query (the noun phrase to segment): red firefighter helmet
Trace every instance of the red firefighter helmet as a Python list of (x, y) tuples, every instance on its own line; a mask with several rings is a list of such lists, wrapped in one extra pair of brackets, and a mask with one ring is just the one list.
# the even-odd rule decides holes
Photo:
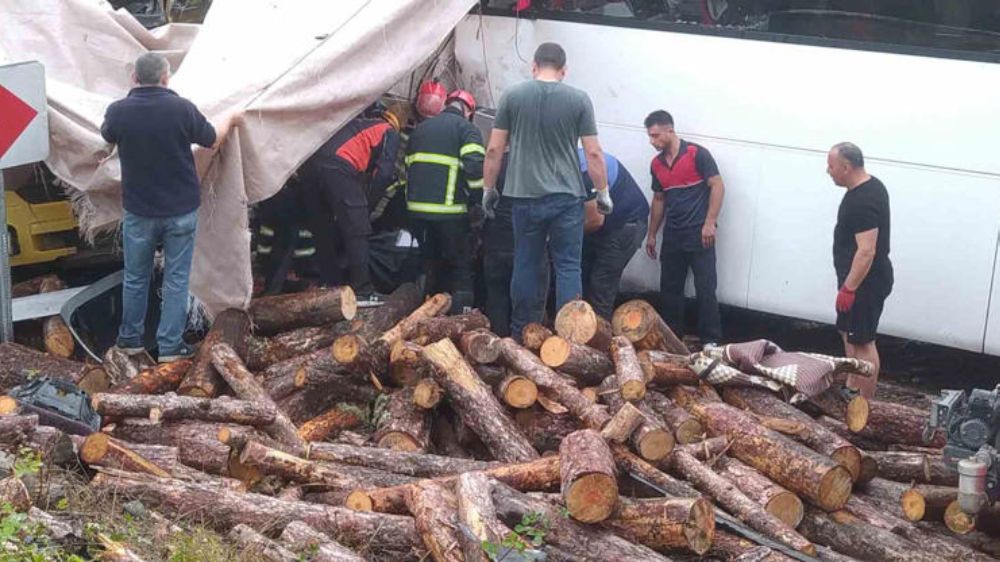
[(461, 89), (457, 89), (448, 94), (446, 102), (449, 103), (454, 100), (458, 100), (462, 102), (474, 113), (476, 109), (476, 100), (470, 92)]
[(435, 116), (443, 110), (446, 101), (447, 91), (444, 86), (435, 80), (423, 82), (419, 88), (416, 103), (416, 108), (421, 117), (428, 118)]

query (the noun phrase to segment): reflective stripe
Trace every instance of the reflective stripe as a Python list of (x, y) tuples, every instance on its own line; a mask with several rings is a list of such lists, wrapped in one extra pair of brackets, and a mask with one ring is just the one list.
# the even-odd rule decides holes
[(260, 254), (266, 254), (264, 255), (270, 254), (272, 250), (272, 246), (266, 246), (258, 245), (256, 251)]
[(467, 184), (470, 189), (482, 189), (484, 186), (484, 182), (483, 178), (478, 180), (467, 180)]
[(407, 209), (410, 211), (427, 213), (432, 214), (462, 214), (467, 212), (467, 208), (465, 204), (445, 205), (441, 204), (417, 202), (413, 201), (407, 201)]
[(305, 248), (303, 249), (298, 249), (293, 252), (294, 257), (307, 257), (311, 256), (315, 254), (316, 250), (315, 248)]
[(476, 143), (469, 143), (464, 145), (460, 149), (460, 156), (464, 156), (473, 153), (477, 153), (485, 155), (485, 151), (484, 147), (480, 144)]
[(298, 232), (298, 236), (301, 238), (313, 238), (313, 233), (309, 230), (304, 229), (300, 229)]
[(265, 225), (261, 225), (259, 228), (259, 233), (264, 236), (274, 236), (275, 234), (274, 230), (271, 228)]
[(425, 163), (438, 164), (448, 166), (453, 166), (457, 167), (459, 164), (459, 159), (451, 156), (423, 152), (419, 152), (407, 156), (405, 161), (407, 165), (414, 163)]

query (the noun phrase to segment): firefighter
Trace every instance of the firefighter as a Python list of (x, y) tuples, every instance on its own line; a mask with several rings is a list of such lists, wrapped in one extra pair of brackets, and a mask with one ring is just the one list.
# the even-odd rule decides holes
[(303, 193), (302, 184), (297, 174), (293, 174), (284, 187), (275, 195), (259, 204), (257, 208), (256, 254), (263, 279), (262, 293), (266, 295), (278, 294), (282, 292), (289, 272), (293, 272), (297, 278), (302, 279), (313, 277), (315, 267), (314, 256), (316, 252), (311, 231), (306, 228), (307, 214), (302, 199)]
[[(368, 236), (371, 232), (368, 200), (378, 200), (389, 186), (396, 181), (395, 161), (400, 141), (399, 130), (402, 119), (391, 107), (378, 119), (359, 116), (348, 123), (303, 164), (304, 197), (309, 215), (309, 229), (314, 236), (320, 280), (322, 284), (330, 286), (350, 284), (360, 301), (380, 300), (370, 280)], [(340, 256), (344, 256), (348, 275), (344, 276)]]
[(470, 215), (481, 217), (482, 173), (485, 152), (480, 131), (470, 122), (477, 106), (474, 97), (465, 90), (455, 90), (448, 95), (445, 110), (418, 125), (410, 137), (406, 158), (408, 181), (407, 196), (410, 230), (420, 245), (428, 278), (425, 287), (429, 293), (447, 291), (453, 296), (453, 313), (470, 309), (473, 304), (473, 222), (481, 224), (481, 220), (470, 221)]

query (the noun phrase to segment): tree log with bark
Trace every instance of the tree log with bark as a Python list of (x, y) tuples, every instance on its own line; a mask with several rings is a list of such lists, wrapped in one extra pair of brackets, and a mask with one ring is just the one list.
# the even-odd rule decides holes
[[(172, 477), (170, 471), (145, 458), (132, 447), (120, 441), (113, 439), (106, 434), (95, 431), (85, 438), (79, 450), (80, 459), (89, 466), (102, 466), (134, 472), (144, 473), (166, 478)], [(172, 448), (175, 460), (177, 453), (176, 448)]]
[(254, 467), (262, 473), (276, 475), (293, 482), (320, 486), (343, 490), (353, 489), (359, 486), (360, 481), (352, 475), (319, 462), (307, 460), (288, 454), (253, 441), (249, 441), (243, 445), (239, 458), (240, 462), (247, 466)]
[[(72, 357), (75, 347), (75, 341), (71, 332), (60, 315), (54, 315), (43, 320), (43, 335), (45, 350), (49, 353), (58, 357), (67, 358)], [(45, 276), (40, 285), (38, 293), (46, 293), (58, 291), (66, 288), (66, 284), (55, 275)]]
[(471, 361), (477, 364), (489, 364), (494, 363), (499, 359), (500, 353), (499, 344), (500, 338), (488, 330), (472, 330), (462, 334), (459, 340), (459, 347), (465, 356)]
[(405, 387), (417, 385), (419, 381), (428, 379), (431, 375), (431, 367), (421, 355), (422, 346), (408, 340), (398, 340), (391, 347), (389, 357), (389, 372), (390, 380), (397, 386)]
[(24, 443), (30, 440), (34, 433), (38, 424), (38, 416), (33, 414), (24, 415), (16, 414), (0, 415), (0, 444), (9, 445), (16, 445)]
[(706, 498), (659, 498), (622, 501), (610, 518), (604, 521), (603, 526), (616, 532), (618, 535), (658, 551), (681, 549), (693, 552), (699, 555), (705, 554), (711, 547), (715, 534), (715, 517), (711, 503)]
[(733, 458), (727, 457), (720, 457), (714, 466), (717, 472), (735, 485), (748, 497), (762, 506), (767, 511), (793, 529), (801, 522), (803, 515), (803, 503), (798, 496), (772, 481), (754, 469)]
[(324, 441), (329, 435), (348, 429), (354, 429), (364, 423), (364, 411), (357, 406), (343, 403), (337, 405), (320, 415), (305, 422), (298, 427), (298, 435), (305, 441), (310, 442)]
[(811, 500), (824, 509), (835, 510), (842, 507), (851, 493), (852, 477), (850, 472), (837, 462), (756, 423), (748, 414), (727, 404), (700, 399), (698, 393), (686, 387), (674, 387), (671, 391), (671, 397), (702, 422), (712, 436), (727, 436), (732, 443), (730, 454), (758, 470), (777, 483), (802, 496)]
[(529, 323), (522, 329), (521, 340), (524, 347), (534, 353), (538, 353), (545, 340), (554, 335), (551, 330), (539, 323)]
[(188, 360), (179, 360), (168, 363), (159, 364), (141, 371), (133, 378), (111, 388), (108, 392), (118, 394), (160, 394), (175, 391), (178, 387), (188, 371), (193, 361)]
[(242, 554), (257, 557), (268, 562), (297, 562), (301, 559), (297, 555), (245, 524), (238, 524), (231, 529), (228, 535), (229, 539), (238, 546)]
[(224, 387), (225, 383), (212, 364), (211, 349), (216, 343), (227, 343), (241, 356), (245, 356), (247, 342), (251, 329), (250, 320), (246, 312), (236, 309), (227, 309), (218, 314), (214, 319), (211, 327), (202, 342), (187, 373), (178, 388), (178, 394), (188, 396), (210, 398), (218, 395)]
[(870, 405), (868, 400), (862, 396), (856, 395), (848, 398), (842, 395), (840, 388), (833, 387), (818, 395), (811, 398), (807, 404), (813, 407), (825, 415), (845, 423), (850, 431), (854, 433), (862, 431), (869, 424), (870, 410)]
[(633, 300), (622, 304), (615, 311), (612, 318), (612, 327), (615, 335), (625, 336), (634, 345), (637, 350), (652, 350), (663, 351), (683, 355), (688, 354), (689, 350), (673, 332), (649, 303), (643, 300)]
[(172, 393), (161, 395), (130, 395), (101, 393), (93, 396), (91, 400), (93, 408), (102, 416), (119, 417), (148, 417), (154, 421), (184, 420), (233, 423), (262, 427), (272, 424), (276, 416), (276, 410), (273, 405), (258, 404), (245, 400), (232, 399), (225, 396), (213, 399), (178, 396)]
[(644, 371), (647, 382), (652, 385), (659, 387), (668, 387), (678, 385), (698, 385), (700, 380), (697, 374), (692, 370), (690, 360), (687, 355), (677, 355), (666, 352), (655, 351), (639, 351), (637, 356)]
[(532, 380), (517, 374), (510, 373), (499, 382), (496, 387), (496, 394), (509, 406), (516, 409), (523, 409), (532, 407), (536, 402), (539, 394), (537, 386)]
[(366, 467), (395, 472), (415, 477), (435, 477), (452, 475), (472, 471), (480, 471), (500, 467), (498, 463), (448, 457), (428, 454), (404, 452), (334, 443), (313, 443), (310, 448), (309, 459), (333, 462), (341, 464)]
[[(674, 447), (675, 443), (674, 435), (670, 432), (658, 418), (655, 412), (643, 403), (639, 409), (643, 414), (642, 422), (631, 437), (633, 447), (643, 459), (653, 462), (659, 461), (668, 455)], [(616, 413), (628, 403), (622, 398), (617, 376), (608, 376), (598, 390), (599, 398), (608, 405), (611, 411)]]
[(268, 296), (253, 299), (250, 304), (249, 313), (257, 333), (268, 335), (303, 327), (328, 325), (344, 320), (352, 320), (355, 316), (357, 309), (355, 294), (349, 286), (317, 289), (305, 292)]
[(612, 340), (610, 346), (610, 354), (614, 362), (621, 395), (624, 400), (631, 402), (642, 400), (646, 393), (646, 382), (644, 373), (632, 344), (624, 336), (615, 336)]
[(310, 556), (309, 561), (314, 562), (365, 562), (364, 558), (334, 540), (327, 535), (300, 521), (294, 521), (285, 526), (280, 538), (292, 550), (302, 556)]
[(263, 405), (273, 407), (276, 412), (274, 422), (268, 426), (264, 428), (270, 435), (281, 442), (297, 447), (306, 447), (305, 442), (299, 437), (295, 426), (284, 412), (280, 410), (264, 389), (247, 369), (235, 351), (228, 345), (224, 343), (218, 343), (211, 348), (212, 362), (216, 369), (229, 385), (237, 396), (245, 400), (251, 400)]
[(597, 314), (589, 304), (582, 300), (574, 300), (566, 303), (558, 312), (554, 324), (556, 333), (572, 342), (586, 345), (605, 353), (609, 352), (611, 340), (613, 336), (611, 325), (607, 320)]
[(503, 524), (497, 516), (491, 495), (491, 484), (489, 478), (480, 473), (460, 474), (454, 488), (458, 500), (457, 511), (458, 522), (466, 527), (468, 533), (460, 531), (458, 535), (466, 562), (491, 562), (491, 558), (486, 553), (483, 545), (490, 544), (499, 545), (512, 531)]
[(426, 452), (430, 443), (430, 431), (431, 421), (429, 412), (414, 403), (414, 390), (411, 386), (395, 391), (390, 397), (381, 412), (376, 414), (376, 425), (378, 429), (372, 437), (378, 447), (399, 451), (412, 452)]
[(459, 538), (461, 532), (457, 524), (457, 500), (453, 493), (434, 481), (421, 481), (410, 487), (406, 498), (407, 508), (414, 518), (417, 529), (434, 562), (464, 562), (465, 558)]
[(930, 455), (923, 453), (896, 451), (873, 451), (866, 453), (877, 462), (879, 477), (900, 482), (916, 482), (947, 486), (958, 486), (958, 472), (946, 465), (941, 455)]
[(338, 336), (349, 331), (352, 321), (344, 321), (333, 324), (303, 327), (269, 337), (255, 336), (249, 337), (247, 342), (246, 361), (247, 367), (255, 372), (264, 370), (277, 363), (324, 348), (328, 348)]
[(478, 310), (470, 312), (451, 316), (441, 316), (423, 319), (416, 324), (413, 329), (413, 335), (409, 339), (415, 343), (422, 346), (447, 338), (457, 344), (462, 334), (474, 330), (488, 330), (490, 326), (489, 319)]
[(703, 440), (705, 436), (705, 430), (703, 425), (686, 411), (664, 395), (656, 391), (647, 391), (644, 401), (654, 412), (660, 416), (667, 426), (674, 434), (677, 444), (684, 445), (697, 442)]
[(17, 386), (23, 385), (36, 376), (46, 376), (78, 382), (92, 370), (99, 368), (37, 351), (13, 342), (1, 342), (0, 347), (0, 392), (5, 393)]
[(537, 458), (538, 454), (513, 422), (509, 415), (497, 401), (490, 389), (477, 375), (450, 340), (444, 339), (424, 347), (422, 353), (426, 360), (434, 366), (433, 373), (435, 379), (449, 394), (453, 408), (466, 412), (465, 422), (480, 438), (496, 459), (507, 462), (525, 461)]
[(832, 513), (825, 513), (811, 506), (807, 506), (804, 518), (799, 528), (801, 532), (814, 541), (827, 545), (839, 552), (864, 560), (895, 562), (940, 562), (939, 555), (928, 552), (919, 545), (893, 533), (868, 524), (846, 511), (836, 511)]
[(945, 443), (945, 435), (940, 430), (935, 433), (929, 444), (923, 440), (923, 432), (928, 422), (929, 416), (929, 411), (891, 402), (875, 400), (869, 400), (870, 412), (867, 426), (859, 433), (863, 436), (870, 437), (885, 443), (899, 443), (911, 445), (925, 445), (935, 447), (943, 447)]
[(551, 336), (544, 341), (538, 353), (543, 363), (555, 370), (571, 376), (581, 385), (592, 386), (599, 385), (606, 376), (615, 373), (615, 365), (608, 355), (586, 345), (574, 343), (560, 336)]
[(556, 415), (539, 408), (532, 408), (516, 412), (514, 418), (520, 430), (528, 439), (534, 448), (540, 452), (557, 451), (561, 442), (566, 436), (580, 428), (579, 422), (572, 416), (568, 414)]
[(570, 516), (583, 523), (594, 523), (607, 519), (618, 503), (618, 490), (614, 458), (607, 444), (598, 432), (589, 429), (576, 431), (565, 438), (561, 445), (559, 451), (561, 483), (561, 492)]

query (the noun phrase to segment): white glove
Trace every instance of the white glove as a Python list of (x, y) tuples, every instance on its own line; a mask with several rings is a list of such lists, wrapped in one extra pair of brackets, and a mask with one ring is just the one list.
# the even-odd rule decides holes
[(610, 194), (609, 188), (605, 187), (604, 189), (596, 191), (596, 199), (598, 212), (603, 215), (610, 215), (613, 211), (613, 203)]

